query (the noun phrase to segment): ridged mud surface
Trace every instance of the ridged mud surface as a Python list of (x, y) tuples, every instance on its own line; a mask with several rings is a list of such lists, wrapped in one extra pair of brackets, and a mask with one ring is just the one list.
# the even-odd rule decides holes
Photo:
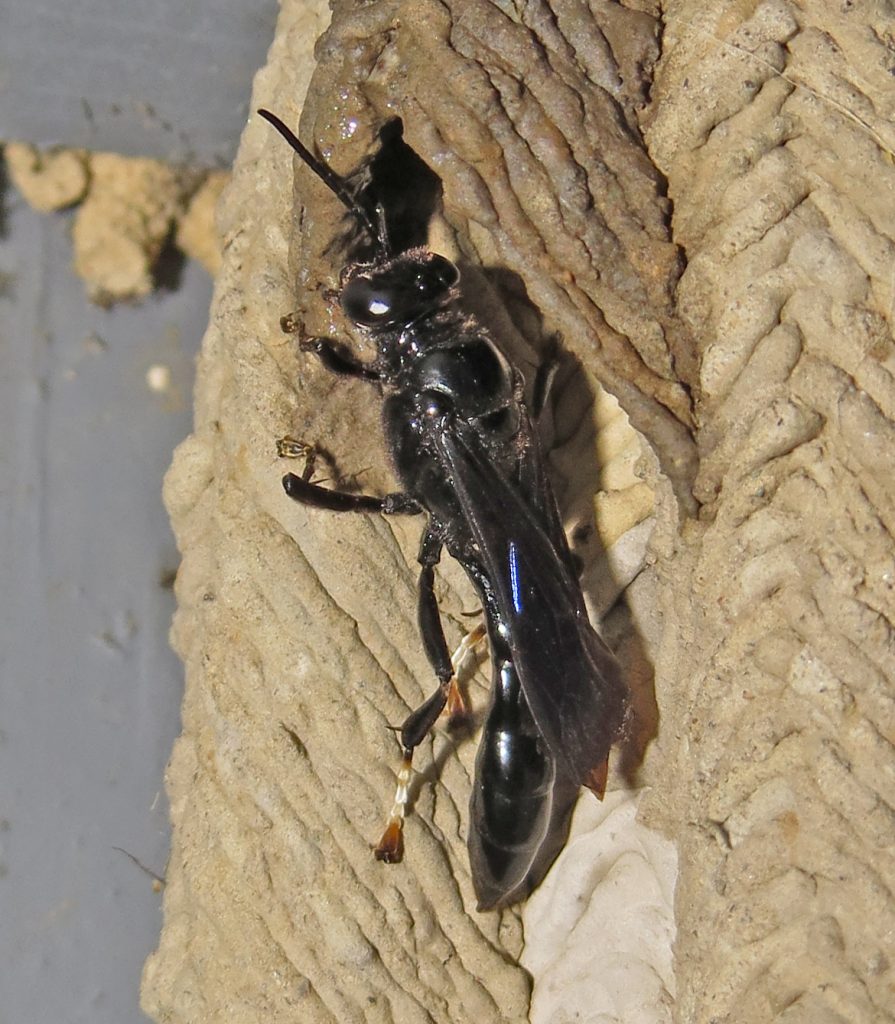
[[(626, 590), (630, 613), (612, 612), (604, 626), (633, 679), (638, 715), (612, 783), (649, 785), (640, 815), (677, 843), (675, 982), (630, 949), (650, 1005), (619, 999), (600, 1021), (879, 1023), (893, 1018), (893, 561), (895, 449), (891, 320), (895, 298), (895, 47), (891, 6), (820, 2), (612, 4), (337, 2), (302, 113), (302, 134), (343, 174), (360, 164), (384, 119), (401, 115), (408, 143), (441, 178), (444, 192), (443, 250), (459, 257), (468, 300), (529, 373), (554, 333), (577, 362), (562, 365), (551, 413), (552, 466), (597, 614)], [(524, 942), (519, 912), (475, 913), (465, 849), (466, 811), (475, 746), (438, 735), (417, 760), (426, 769), (408, 826), (405, 864), (387, 869), (369, 854), (391, 800), (396, 750), (390, 729), (433, 688), (415, 624), (417, 523), (310, 511), (285, 499), (273, 440), (286, 434), (323, 445), (327, 472), (379, 493), (392, 488), (373, 389), (329, 376), (277, 329), (280, 315), (297, 309), (308, 333), (341, 336), (345, 327), (325, 300), (341, 265), (330, 247), (341, 211), (305, 168), (293, 168), (287, 147), (258, 119), (249, 125), (220, 217), (227, 249), (200, 366), (195, 435), (177, 451), (166, 494), (183, 556), (173, 639), (188, 669), (183, 729), (167, 777), (175, 829), (161, 946), (145, 968), (144, 1006), (159, 1022), (527, 1021), (530, 979), (516, 963)], [(253, 100), (295, 123), (312, 66), (307, 6), (289, 2)], [(574, 905), (602, 907), (630, 857), (613, 847), (597, 870), (568, 870)], [(452, 644), (468, 626), (476, 602), (459, 568), (445, 561), (437, 585)], [(574, 1006), (597, 1011), (602, 962), (617, 951), (599, 945)], [(617, 905), (656, 898), (655, 934), (667, 935), (656, 886), (640, 884)], [(587, 538), (596, 493), (605, 550)], [(615, 396), (639, 434), (605, 404), (596, 380)], [(487, 668), (470, 687), (477, 708), (486, 702)], [(565, 1019), (538, 993), (537, 1021)]]

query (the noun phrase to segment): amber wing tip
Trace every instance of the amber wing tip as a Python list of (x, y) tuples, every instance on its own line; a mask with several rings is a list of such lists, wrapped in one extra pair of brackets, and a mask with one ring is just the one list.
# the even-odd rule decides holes
[(584, 780), (584, 785), (591, 790), (598, 799), (602, 801), (605, 794), (608, 776), (608, 759), (593, 769)]

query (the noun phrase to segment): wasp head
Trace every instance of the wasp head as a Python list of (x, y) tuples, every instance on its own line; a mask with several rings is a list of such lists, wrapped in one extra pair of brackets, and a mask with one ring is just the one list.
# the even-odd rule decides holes
[(384, 329), (408, 326), (441, 309), (453, 297), (452, 293), (459, 280), (459, 271), (451, 261), (440, 255), (424, 249), (415, 249), (386, 260), (349, 268), (342, 287), (340, 303), (347, 317), (359, 326)]

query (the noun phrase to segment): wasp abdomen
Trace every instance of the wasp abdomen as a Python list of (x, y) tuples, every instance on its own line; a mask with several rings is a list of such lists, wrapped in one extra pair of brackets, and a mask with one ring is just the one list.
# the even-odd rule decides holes
[(552, 797), (556, 773), (555, 762), (545, 747), (527, 705), (513, 663), (506, 658), (495, 665), (495, 690), (477, 760), (476, 780), (471, 800), (471, 820), (470, 851), (474, 867), (473, 876), (480, 907), (484, 909), (519, 897), (516, 893), (523, 888), (550, 827), (553, 810)]

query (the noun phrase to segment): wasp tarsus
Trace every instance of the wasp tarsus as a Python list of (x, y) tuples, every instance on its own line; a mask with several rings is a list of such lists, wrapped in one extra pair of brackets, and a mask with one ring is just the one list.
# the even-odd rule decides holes
[(302, 323), (301, 314), (297, 311), (281, 316), (279, 320), (281, 331), (286, 334), (293, 334), (298, 333), (301, 329)]
[(305, 482), (310, 481), (316, 468), (318, 456), (318, 452), (315, 446), (289, 436), (285, 436), (276, 440), (276, 449), (278, 457), (293, 459), (305, 459), (305, 465), (299, 478)]

